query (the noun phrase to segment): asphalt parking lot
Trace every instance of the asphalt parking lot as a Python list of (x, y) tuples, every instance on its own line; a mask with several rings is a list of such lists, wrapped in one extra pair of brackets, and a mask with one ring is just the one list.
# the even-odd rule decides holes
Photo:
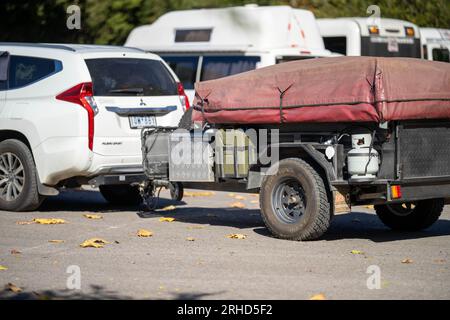
[[(175, 210), (161, 210), (155, 213), (141, 212), (138, 208), (112, 206), (105, 202), (99, 193), (93, 190), (63, 192), (60, 196), (46, 200), (39, 212), (27, 213), (0, 212), (0, 288), (0, 299), (58, 299), (62, 298), (111, 299), (123, 298), (128, 299), (309, 299), (317, 294), (326, 299), (450, 299), (450, 207), (447, 206), (440, 220), (426, 231), (413, 233), (393, 232), (382, 225), (370, 207), (356, 207), (352, 213), (338, 215), (333, 219), (332, 227), (322, 240), (310, 242), (294, 242), (272, 238), (265, 229), (259, 214), (258, 198), (252, 195), (217, 192), (212, 194), (191, 190), (181, 203), (175, 203), (166, 199), (160, 202), (160, 207), (175, 206)], [(81, 248), (80, 243), (91, 238), (100, 238), (109, 242), (102, 248)], [(367, 282), (374, 265), (380, 273), (378, 284), (380, 289), (368, 289)], [(29, 222), (37, 218), (64, 218), (65, 224), (46, 225)], [(73, 277), (79, 270), (81, 289), (73, 289)], [(150, 237), (137, 237), (138, 229), (146, 229), (154, 234)], [(84, 214), (102, 215), (102, 219), (87, 219)], [(244, 239), (228, 238), (230, 234), (246, 235)], [(175, 218), (173, 222), (159, 221), (161, 217)]]

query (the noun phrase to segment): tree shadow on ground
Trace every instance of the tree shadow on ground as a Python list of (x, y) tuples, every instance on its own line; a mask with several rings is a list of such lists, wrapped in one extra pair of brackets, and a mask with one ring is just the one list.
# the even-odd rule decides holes
[[(0, 291), (0, 300), (131, 300), (137, 298), (130, 296), (121, 294), (115, 291), (108, 290), (101, 286), (91, 284), (89, 292), (65, 289), (63, 290), (52, 290), (30, 291), (24, 291), (19, 293), (15, 293), (6, 289)], [(224, 293), (224, 291), (219, 292), (208, 293), (198, 292), (168, 292), (168, 298), (158, 298), (154, 300), (197, 300), (212, 297)]]

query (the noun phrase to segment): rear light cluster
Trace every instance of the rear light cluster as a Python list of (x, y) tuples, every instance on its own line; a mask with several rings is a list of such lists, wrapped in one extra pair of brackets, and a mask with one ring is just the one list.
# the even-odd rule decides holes
[(415, 32), (413, 27), (405, 27), (405, 35), (409, 37), (413, 37), (415, 36)]
[(184, 111), (188, 110), (190, 107), (189, 99), (188, 98), (186, 94), (182, 83), (178, 82), (180, 83), (177, 83), (178, 93)]
[(398, 199), (402, 198), (402, 193), (401, 186), (399, 185), (395, 185), (390, 187), (391, 189), (391, 198), (394, 199)]
[(92, 82), (84, 82), (86, 83), (81, 83), (57, 95), (56, 99), (80, 105), (82, 107), (87, 111), (88, 117), (88, 146), (91, 151), (93, 150), (94, 128), (94, 117), (98, 112), (98, 108), (95, 102), (93, 95), (93, 86)]
[(369, 30), (369, 34), (373, 35), (374, 34), (379, 34), (379, 28), (376, 26), (369, 26), (368, 29)]

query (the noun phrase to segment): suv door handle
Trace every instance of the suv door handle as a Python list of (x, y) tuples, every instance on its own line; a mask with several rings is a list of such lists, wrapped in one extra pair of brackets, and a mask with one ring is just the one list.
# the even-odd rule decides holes
[(113, 112), (120, 116), (139, 115), (165, 115), (173, 111), (177, 110), (177, 106), (173, 105), (173, 106), (160, 107), (156, 107), (152, 108), (151, 107), (141, 108), (123, 108), (112, 106), (107, 106), (105, 107), (107, 111)]

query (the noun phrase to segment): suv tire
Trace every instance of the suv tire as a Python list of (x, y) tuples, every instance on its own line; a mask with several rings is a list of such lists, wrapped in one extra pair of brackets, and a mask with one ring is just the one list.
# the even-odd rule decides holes
[(14, 139), (10, 139), (0, 142), (0, 209), (7, 211), (31, 211), (37, 209), (45, 198), (39, 195), (38, 190), (37, 173), (33, 157), (29, 148), (21, 141)]

